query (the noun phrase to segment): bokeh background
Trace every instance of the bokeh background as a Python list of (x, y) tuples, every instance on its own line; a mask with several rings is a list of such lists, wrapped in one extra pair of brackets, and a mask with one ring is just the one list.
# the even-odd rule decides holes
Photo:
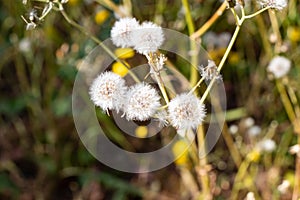
[[(93, 41), (70, 25), (59, 12), (52, 11), (34, 30), (26, 31), (26, 25), (21, 16), (26, 17), (33, 5), (23, 5), (21, 0), (2, 1), (0, 5), (0, 142), (0, 199), (20, 199), (24, 200), (39, 199), (59, 200), (78, 199), (88, 199), (92, 200), (103, 199), (195, 199), (195, 193), (201, 191), (201, 184), (193, 185), (193, 181), (189, 180), (190, 176), (184, 173), (186, 168), (197, 179), (196, 169), (188, 159), (183, 159), (155, 172), (140, 174), (133, 174), (116, 171), (102, 164), (89, 154), (79, 139), (74, 125), (71, 108), (72, 102), (71, 98), (73, 84), (80, 63), (96, 45)], [(275, 82), (265, 69), (274, 55), (274, 36), (267, 12), (248, 21), (244, 24), (222, 72), (227, 94), (228, 111), (226, 122), (226, 128), (243, 159), (247, 157), (257, 143), (268, 134), (276, 144), (276, 149), (271, 152), (257, 152), (251, 159), (247, 173), (239, 184), (238, 199), (244, 199), (251, 190), (258, 199), (291, 199), (295, 177), (295, 155), (289, 154), (289, 148), (297, 142), (297, 136), (282, 104)], [(132, 8), (124, 12), (130, 13), (140, 21), (150, 20), (164, 27), (188, 34), (184, 10), (181, 1), (173, 0), (128, 0), (120, 1), (115, 0), (114, 4), (122, 9)], [(287, 10), (277, 12), (283, 43), (280, 52), (292, 61), (292, 67), (288, 75), (289, 79), (288, 86), (294, 90), (299, 101), (300, 94), (300, 29), (299, 0), (290, 0)], [(109, 39), (111, 27), (120, 15), (107, 6), (107, 1), (77, 0), (71, 0), (63, 6), (70, 17), (85, 27), (86, 31), (91, 33), (101, 40)], [(213, 150), (207, 155), (211, 193), (215, 199), (229, 199), (235, 179), (238, 169), (222, 136)], [(231, 13), (226, 9), (223, 14), (202, 37), (202, 44), (217, 64), (224, 53), (235, 27), (235, 22)], [(211, 0), (190, 0), (191, 15), (196, 29), (200, 28), (223, 3)], [(131, 143), (116, 128), (109, 117), (100, 113), (99, 118), (112, 133), (114, 142), (124, 146)], [(149, 146), (143, 146), (144, 151), (151, 150), (151, 146), (161, 146), (161, 138), (154, 138)], [(178, 63), (178, 69), (188, 78), (190, 73), (189, 68)], [(247, 9), (256, 11), (259, 5), (255, 2), (247, 1)], [(290, 185), (283, 193), (278, 187), (286, 179)], [(250, 130), (260, 132), (252, 138)], [(37, 4), (35, 9), (43, 9), (42, 4)], [(133, 144), (139, 146), (139, 142), (135, 140)]]

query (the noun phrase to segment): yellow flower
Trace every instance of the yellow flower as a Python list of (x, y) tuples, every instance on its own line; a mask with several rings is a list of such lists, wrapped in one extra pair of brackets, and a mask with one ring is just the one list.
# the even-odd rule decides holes
[(103, 24), (107, 19), (109, 17), (109, 13), (108, 11), (103, 9), (103, 10), (98, 11), (95, 16), (94, 18), (95, 22), (99, 25)]
[[(128, 69), (123, 64), (119, 62), (115, 62), (112, 66), (112, 72), (113, 72), (121, 76), (122, 77), (123, 77), (128, 73)], [(128, 67), (129, 65), (128, 63), (123, 61), (123, 62), (127, 64)]]
[(289, 27), (287, 30), (287, 36), (291, 42), (295, 42), (295, 43), (300, 41), (300, 27)]
[(247, 156), (248, 159), (252, 162), (258, 162), (260, 158), (260, 154), (259, 150), (255, 149), (251, 151)]
[(147, 126), (138, 126), (135, 131), (135, 135), (140, 138), (145, 138), (147, 136), (148, 132)]
[(125, 59), (133, 57), (135, 54), (133, 49), (129, 48), (119, 48), (115, 50), (115, 54), (118, 58)]
[(176, 164), (178, 165), (182, 165), (186, 164), (189, 160), (188, 155), (188, 145), (185, 141), (181, 140), (180, 140), (176, 142), (172, 148), (172, 151), (175, 158), (178, 158), (175, 161)]

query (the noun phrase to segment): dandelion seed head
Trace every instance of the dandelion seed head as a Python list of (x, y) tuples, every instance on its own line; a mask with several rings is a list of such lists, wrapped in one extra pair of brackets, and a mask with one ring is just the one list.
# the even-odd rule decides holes
[(203, 122), (205, 115), (206, 117), (205, 107), (195, 95), (191, 94), (184, 93), (177, 96), (173, 99), (171, 101), (169, 104), (168, 108), (169, 114), (169, 118), (171, 125), (178, 129), (186, 129), (195, 128), (200, 124)]
[(255, 196), (253, 192), (248, 192), (244, 200), (255, 200)]
[(287, 193), (290, 186), (291, 185), (289, 181), (287, 180), (283, 180), (281, 184), (277, 187), (278, 191), (282, 194), (286, 194)]
[(144, 83), (138, 83), (130, 88), (128, 92), (125, 109), (125, 112), (127, 120), (136, 120), (143, 121), (147, 120), (153, 116), (161, 105), (160, 101), (160, 97), (157, 92), (153, 87), (148, 84)]
[(292, 154), (299, 154), (300, 152), (300, 145), (298, 144), (294, 145), (293, 146), (289, 148), (289, 152)]
[(250, 137), (254, 137), (260, 134), (261, 132), (261, 128), (259, 126), (255, 125), (253, 126), (252, 126), (248, 129), (247, 133)]
[(274, 9), (280, 10), (284, 9), (287, 5), (287, 0), (260, 0), (260, 4), (264, 7), (267, 7), (268, 6)]
[(263, 151), (268, 152), (272, 152), (276, 149), (276, 145), (275, 141), (274, 141), (271, 139), (266, 139), (258, 143), (258, 148)]
[(233, 135), (237, 134), (239, 129), (237, 125), (234, 124), (229, 127), (229, 132)]
[(133, 31), (137, 29), (140, 26), (138, 21), (134, 18), (133, 18), (125, 17), (127, 18), (122, 18), (117, 21), (112, 28), (111, 33), (112, 43), (118, 47), (129, 47), (133, 46)]
[(90, 87), (90, 91), (89, 91), (91, 99), (95, 105), (101, 107), (105, 112), (109, 109), (115, 109), (118, 113), (124, 106), (124, 102), (126, 95), (127, 90), (127, 86), (125, 84), (125, 80), (123, 79), (118, 75), (112, 72), (105, 72), (101, 74), (92, 82), (92, 83)]
[(255, 120), (251, 117), (249, 117), (245, 119), (244, 122), (245, 127), (248, 128), (252, 127), (255, 123)]
[(274, 74), (275, 78), (280, 78), (286, 75), (289, 71), (291, 67), (291, 61), (288, 59), (282, 56), (277, 56), (272, 59), (267, 68), (268, 71)]
[(216, 80), (222, 80), (222, 76), (219, 73), (217, 69), (217, 67), (214, 61), (210, 60), (208, 60), (208, 65), (206, 67), (200, 66), (200, 71), (201, 75), (206, 81), (210, 81), (211, 80), (215, 77)]
[(151, 52), (156, 52), (157, 50), (162, 44), (164, 40), (164, 36), (163, 31), (161, 27), (151, 22), (143, 22), (139, 28), (135, 31), (133, 32), (134, 44), (134, 49), (139, 53), (143, 54), (147, 54)]

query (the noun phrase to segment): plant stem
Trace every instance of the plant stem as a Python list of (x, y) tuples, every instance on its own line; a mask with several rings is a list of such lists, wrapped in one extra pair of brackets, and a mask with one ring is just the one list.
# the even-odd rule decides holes
[[(283, 80), (284, 84), (286, 84), (288, 94), (293, 105), (295, 114), (295, 118), (293, 122), (292, 120), (294, 131), (294, 133), (297, 134), (298, 140), (297, 138), (297, 142), (300, 146), (300, 110), (298, 102), (297, 97), (294, 91), (290, 86), (288, 80), (288, 78), (284, 79)], [(300, 196), (300, 159), (299, 154), (296, 154), (295, 162), (295, 182), (293, 191), (293, 195), (292, 199), (295, 200), (297, 200)]]
[[(61, 4), (60, 3), (60, 8), (59, 10), (60, 12), (68, 23), (73, 26), (81, 32), (83, 33), (91, 39), (100, 46), (115, 60), (123, 64), (127, 69), (130, 69), (130, 66), (129, 66), (117, 57), (107, 46), (103, 44), (101, 40), (100, 40), (96, 37), (92, 35), (88, 32), (85, 29), (85, 28), (80, 25), (70, 18), (64, 10)], [(133, 78), (135, 82), (139, 83), (140, 81), (136, 75), (132, 72), (129, 70), (128, 71), (129, 75)]]
[(266, 7), (254, 13), (249, 15), (245, 15), (244, 17), (245, 19), (249, 19), (254, 17), (269, 9), (270, 9), (270, 7)]
[[(218, 72), (220, 72), (230, 52), (236, 39), (238, 34), (240, 30), (240, 25), (237, 25), (235, 31), (227, 48), (224, 55), (223, 55), (222, 59), (219, 64), (218, 67)], [(209, 84), (207, 88), (202, 96), (200, 100), (201, 103), (205, 103), (204, 102), (208, 95), (216, 79), (215, 77), (214, 77)]]
[(125, 14), (121, 12), (119, 8), (113, 1), (107, 0), (95, 0), (96, 2), (109, 9), (113, 11), (119, 15), (119, 16), (124, 17), (126, 17), (123, 15)]
[(223, 13), (227, 6), (227, 2), (225, 0), (222, 4), (209, 20), (194, 33), (190, 36), (191, 39), (195, 39), (202, 36), (216, 21)]
[(280, 32), (278, 23), (277, 18), (275, 14), (272, 10), (268, 10), (269, 16), (271, 22), (272, 28), (276, 36), (275, 51), (276, 54), (280, 52), (280, 48), (282, 44), (282, 39), (281, 34)]
[(197, 130), (198, 144), (198, 149), (199, 165), (199, 169), (196, 169), (200, 178), (200, 180), (202, 188), (202, 192), (203, 198), (207, 200), (212, 199), (212, 197), (210, 191), (209, 177), (207, 172), (208, 168), (207, 166), (206, 151), (205, 141), (204, 139), (205, 137), (204, 132), (203, 125), (199, 125)]
[(283, 84), (282, 84), (281, 80), (276, 80), (276, 86), (280, 95), (281, 100), (283, 104), (289, 119), (293, 123), (296, 118), (293, 108)]
[(233, 188), (231, 194), (230, 199), (239, 199), (237, 198), (238, 196), (239, 186), (238, 184), (246, 174), (248, 168), (251, 162), (251, 160), (247, 158), (241, 163), (241, 164), (236, 175), (233, 185)]
[(157, 73), (155, 72), (153, 73), (155, 78), (157, 82), (161, 92), (165, 101), (166, 105), (170, 104), (169, 103), (169, 99), (167, 93), (165, 89), (164, 84), (160, 75), (158, 71)]
[[(195, 41), (194, 40), (190, 40), (190, 44), (191, 50), (189, 51), (193, 54), (191, 54), (191, 58), (190, 77), (190, 85), (193, 86), (197, 83), (198, 79), (198, 72), (197, 68), (198, 62), (197, 58), (198, 52), (197, 46)], [(184, 8), (185, 12), (185, 17), (188, 29), (189, 35), (191, 35), (194, 33), (195, 29), (191, 14), (189, 5), (188, 0), (182, 0), (182, 4)]]

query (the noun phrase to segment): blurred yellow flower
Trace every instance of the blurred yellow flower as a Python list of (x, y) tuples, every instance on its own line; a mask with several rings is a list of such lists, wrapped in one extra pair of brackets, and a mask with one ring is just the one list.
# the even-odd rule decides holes
[(115, 50), (115, 54), (118, 58), (125, 59), (133, 57), (135, 54), (134, 50), (131, 48), (119, 48)]
[(300, 41), (300, 27), (288, 27), (287, 32), (287, 36), (291, 42), (295, 42), (295, 43)]
[(226, 48), (217, 48), (219, 49), (212, 50), (208, 52), (209, 56), (210, 56), (211, 60), (215, 61), (216, 64), (219, 63), (224, 54), (226, 50)]
[(135, 131), (135, 135), (140, 138), (145, 138), (147, 136), (148, 132), (147, 126), (138, 126)]
[(235, 65), (239, 63), (240, 59), (240, 57), (238, 53), (236, 52), (231, 52), (229, 55), (228, 60), (230, 64)]
[(259, 150), (255, 149), (251, 151), (247, 156), (248, 159), (252, 162), (258, 162), (260, 158), (260, 154)]
[(284, 174), (284, 179), (288, 181), (289, 181), (289, 182), (292, 188), (293, 186), (294, 188), (295, 182), (295, 176), (294, 171), (289, 171)]
[(98, 11), (95, 16), (94, 19), (96, 23), (96, 24), (100, 25), (104, 23), (107, 19), (109, 16), (109, 12), (107, 10), (101, 9), (103, 10)]
[(181, 140), (180, 140), (176, 142), (172, 148), (172, 151), (175, 158), (179, 158), (174, 162), (178, 165), (183, 165), (187, 163), (188, 161), (188, 145), (185, 141)]
[[(121, 76), (122, 77), (123, 77), (128, 73), (128, 69), (120, 62), (115, 62), (112, 66), (112, 72), (113, 72)], [(129, 64), (128, 63), (123, 61), (123, 62), (129, 66)]]

